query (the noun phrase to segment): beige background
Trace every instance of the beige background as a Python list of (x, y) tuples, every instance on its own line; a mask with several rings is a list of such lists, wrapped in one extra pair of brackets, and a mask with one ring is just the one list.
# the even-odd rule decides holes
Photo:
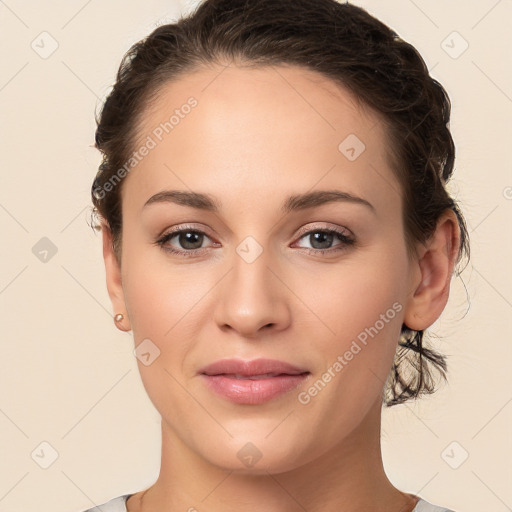
[[(105, 284), (100, 239), (87, 225), (90, 186), (100, 159), (94, 147), (94, 111), (108, 91), (121, 58), (130, 45), (162, 23), (191, 8), (177, 1), (116, 1), (82, 0), (45, 2), (10, 0), (0, 2), (1, 74), (0, 78), (1, 132), (1, 159), (0, 218), (3, 262), (0, 268), (1, 346), (0, 379), (0, 511), (73, 512), (149, 486), (158, 476), (160, 447), (159, 417), (140, 383), (131, 336), (115, 329)], [(439, 337), (435, 344), (449, 356), (449, 382), (432, 397), (383, 411), (383, 448), (386, 471), (396, 486), (459, 512), (512, 511), (512, 441), (511, 337), (512, 289), (511, 257), (512, 165), (508, 157), (512, 138), (510, 119), (512, 112), (511, 36), (512, 4), (510, 0), (451, 1), (429, 0), (357, 1), (419, 48), (434, 76), (447, 88), (453, 103), (452, 129), (458, 150), (455, 177), (451, 189), (462, 205), (471, 232), (472, 260), (460, 277), (454, 277), (449, 305), (431, 331)], [(44, 236), (51, 240), (57, 252), (44, 257)], [(40, 466), (49, 464), (54, 450), (59, 456), (46, 470)], [(59, 47), (48, 56), (53, 44)]]

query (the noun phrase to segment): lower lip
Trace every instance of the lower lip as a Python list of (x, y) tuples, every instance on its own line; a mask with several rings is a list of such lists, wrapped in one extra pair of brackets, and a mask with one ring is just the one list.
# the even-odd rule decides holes
[(295, 388), (302, 384), (310, 373), (296, 375), (283, 375), (260, 379), (251, 379), (249, 378), (239, 379), (222, 375), (202, 375), (210, 389), (225, 398), (233, 402), (241, 404), (261, 404)]

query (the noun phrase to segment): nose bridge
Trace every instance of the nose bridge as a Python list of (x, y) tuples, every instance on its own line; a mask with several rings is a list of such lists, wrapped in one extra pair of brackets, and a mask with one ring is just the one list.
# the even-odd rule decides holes
[(288, 309), (284, 292), (286, 288), (274, 274), (276, 265), (272, 255), (271, 249), (261, 244), (252, 236), (247, 236), (236, 246), (232, 256), (231, 269), (223, 286), (221, 296), (218, 301), (216, 312), (216, 320), (219, 326), (228, 325), (245, 335), (256, 334), (259, 329), (270, 324), (282, 327), (288, 320)]
[(262, 292), (266, 295), (270, 293), (269, 286), (271, 286), (269, 278), (269, 267), (272, 263), (271, 250), (268, 244), (263, 245), (250, 234), (242, 240), (236, 247), (233, 257), (233, 268), (232, 275), (233, 285), (237, 287), (245, 288), (253, 294)]

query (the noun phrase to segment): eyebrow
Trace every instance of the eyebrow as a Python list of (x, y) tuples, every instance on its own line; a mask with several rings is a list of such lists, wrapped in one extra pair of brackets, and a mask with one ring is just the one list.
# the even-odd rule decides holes
[[(323, 190), (309, 192), (288, 197), (281, 207), (282, 213), (289, 213), (293, 211), (299, 211), (333, 202), (344, 202), (363, 205), (367, 207), (374, 213), (376, 213), (375, 208), (371, 203), (364, 199), (346, 192), (335, 190)], [(221, 204), (212, 196), (208, 194), (187, 191), (171, 190), (167, 190), (156, 193), (145, 202), (144, 207), (152, 204), (161, 203), (174, 203), (179, 205), (212, 212), (219, 212), (221, 208)]]

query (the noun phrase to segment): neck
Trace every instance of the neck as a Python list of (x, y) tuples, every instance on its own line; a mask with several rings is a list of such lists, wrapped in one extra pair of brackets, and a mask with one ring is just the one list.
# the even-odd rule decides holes
[(138, 493), (127, 502), (129, 512), (188, 510), (192, 511), (206, 508), (211, 512), (233, 512), (242, 509), (247, 512), (258, 512), (263, 509), (269, 512), (294, 512), (305, 509), (309, 512), (380, 510), (394, 512), (411, 512), (418, 500), (417, 496), (401, 492), (393, 486), (386, 476), (382, 462), (380, 439), (381, 404), (379, 399), (358, 427), (327, 452), (319, 454), (309, 462), (285, 472), (272, 473), (265, 470), (240, 472), (240, 468), (222, 468), (207, 461), (183, 442), (169, 425), (162, 420), (162, 457), (160, 474), (154, 485), (142, 493)]

